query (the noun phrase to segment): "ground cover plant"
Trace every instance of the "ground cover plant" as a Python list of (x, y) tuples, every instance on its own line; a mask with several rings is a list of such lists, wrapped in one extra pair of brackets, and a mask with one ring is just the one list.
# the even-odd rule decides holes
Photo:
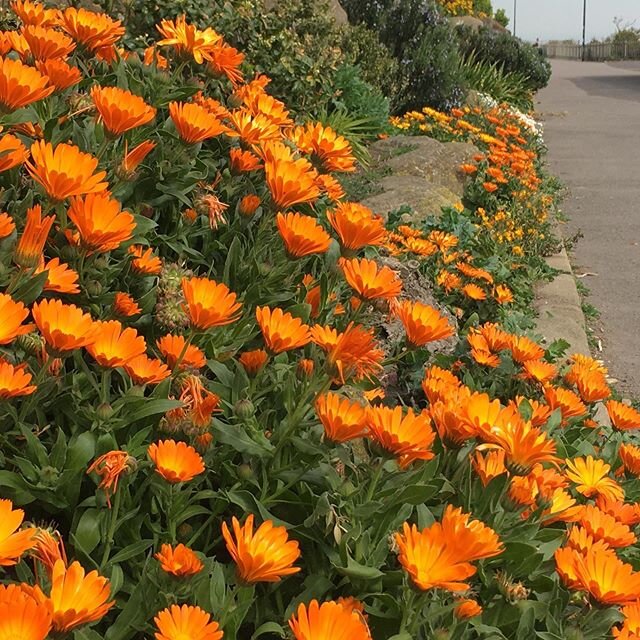
[[(139, 56), (120, 47), (126, 26), (108, 16), (74, 8), (58, 11), (21, 0), (12, 3), (19, 27), (0, 34), (1, 344), (0, 387), (0, 638), (204, 640), (293, 637), (297, 640), (447, 638), (603, 638), (613, 625), (617, 638), (637, 635), (640, 586), (636, 541), (640, 414), (613, 399), (601, 365), (583, 356), (564, 364), (530, 338), (494, 321), (516, 324), (527, 272), (548, 248), (545, 227), (554, 200), (541, 184), (539, 136), (509, 111), (492, 107), (411, 115), (395, 124), (445, 138), (469, 136), (480, 146), (462, 207), (419, 227), (384, 221), (365, 207), (345, 199), (337, 177), (356, 168), (350, 144), (327, 126), (295, 123), (285, 104), (270, 96), (267, 76), (244, 77), (241, 57), (211, 28), (198, 29), (185, 18), (161, 21), (157, 43)], [(452, 314), (403, 294), (402, 267), (415, 264), (433, 279)], [(595, 404), (604, 399), (613, 427), (595, 423)], [(387, 320), (400, 326), (394, 337), (382, 335)], [(436, 353), (433, 346), (450, 339), (453, 348)]]

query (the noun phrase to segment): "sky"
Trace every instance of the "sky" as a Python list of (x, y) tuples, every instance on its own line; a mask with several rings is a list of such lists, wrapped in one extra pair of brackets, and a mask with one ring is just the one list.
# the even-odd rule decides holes
[[(516, 35), (526, 40), (535, 41), (538, 37), (541, 42), (553, 39), (569, 39), (582, 40), (582, 22), (583, 0), (515, 0), (517, 7)], [(602, 38), (614, 32), (613, 17), (621, 17), (627, 22), (635, 22), (635, 27), (640, 28), (640, 0), (587, 0), (587, 42), (594, 38)], [(512, 29), (512, 22), (514, 7), (514, 0), (492, 0), (494, 10), (504, 8), (510, 20), (509, 28)]]

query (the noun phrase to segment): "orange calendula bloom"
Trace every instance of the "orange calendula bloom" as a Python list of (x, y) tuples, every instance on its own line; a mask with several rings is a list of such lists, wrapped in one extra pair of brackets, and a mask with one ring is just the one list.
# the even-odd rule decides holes
[(583, 507), (581, 513), (577, 519), (582, 526), (586, 531), (590, 535), (597, 541), (602, 541), (613, 548), (623, 548), (635, 544), (637, 538), (628, 525), (623, 524), (610, 515), (593, 505), (588, 505)]
[(486, 299), (487, 295), (485, 291), (479, 286), (475, 284), (471, 283), (464, 286), (461, 290), (464, 295), (471, 299), (480, 301)]
[(227, 548), (235, 563), (238, 579), (245, 583), (270, 582), (278, 582), (284, 577), (299, 572), (301, 568), (292, 566), (300, 556), (298, 541), (289, 540), (287, 531), (285, 527), (276, 527), (271, 520), (264, 521), (254, 533), (254, 517), (251, 513), (242, 527), (236, 518), (232, 518), (233, 536), (224, 521), (222, 525), (222, 532)]
[(187, 343), (184, 336), (167, 334), (158, 340), (156, 344), (159, 350), (171, 369), (174, 369), (177, 365), (181, 370), (188, 369), (199, 369), (206, 365), (206, 356), (197, 346)]
[(217, 136), (228, 130), (218, 117), (209, 112), (206, 108), (194, 103), (189, 103), (171, 102), (169, 105), (169, 112), (172, 120), (181, 139), (189, 144), (195, 144)]
[(153, 556), (159, 561), (162, 570), (177, 577), (183, 577), (195, 575), (203, 569), (204, 565), (194, 552), (183, 544), (179, 544), (173, 548), (170, 544), (163, 544), (159, 552)]
[(239, 361), (249, 376), (255, 376), (264, 366), (268, 360), (268, 353), (263, 349), (257, 349), (255, 350), (243, 352), (239, 357)]
[(267, 307), (256, 307), (256, 319), (262, 333), (266, 346), (270, 352), (275, 354), (302, 347), (309, 343), (311, 339), (310, 327), (297, 318), (279, 308), (271, 309)]
[(91, 252), (99, 251), (104, 252), (116, 249), (125, 241), (131, 238), (136, 226), (134, 216), (126, 211), (121, 211), (121, 203), (104, 193), (90, 193), (83, 198), (79, 197), (73, 198), (68, 213), (69, 218), (78, 229), (81, 245)]
[(22, 31), (22, 35), (25, 39), (28, 45), (33, 58), (38, 61), (43, 61), (51, 59), (66, 58), (74, 50), (76, 45), (70, 37), (54, 29), (36, 25), (26, 25)]
[(24, 511), (20, 509), (13, 509), (13, 503), (9, 500), (0, 499), (0, 567), (12, 566), (16, 564), (24, 553), (35, 545), (35, 537), (36, 529), (30, 528), (18, 531), (24, 520)]
[(36, 325), (50, 348), (57, 353), (62, 353), (81, 348), (91, 344), (95, 338), (96, 329), (95, 324), (91, 316), (75, 305), (67, 305), (54, 298), (53, 300), (43, 300), (33, 305), (32, 314)]
[(10, 3), (12, 11), (20, 18), (24, 25), (34, 25), (51, 26), (56, 23), (58, 16), (58, 10), (46, 8), (43, 4), (36, 2), (32, 2), (29, 0), (14, 0)]
[(614, 517), (617, 521), (630, 527), (632, 527), (640, 523), (640, 503), (625, 503), (622, 501), (615, 501), (601, 496), (596, 497), (596, 506), (604, 512)]
[(261, 205), (261, 201), (260, 197), (254, 194), (248, 194), (242, 198), (238, 204), (238, 212), (243, 216), (248, 218), (254, 215), (254, 214)]
[(54, 258), (37, 268), (36, 273), (47, 272), (47, 278), (43, 290), (59, 293), (68, 294), (76, 294), (80, 292), (79, 283), (79, 274), (65, 263), (61, 263), (59, 258)]
[(494, 292), (494, 296), (496, 300), (499, 304), (507, 304), (513, 302), (514, 298), (512, 291), (506, 285), (500, 284), (495, 287)]
[(298, 160), (277, 157), (268, 159), (265, 163), (265, 177), (273, 202), (277, 208), (285, 210), (297, 204), (310, 203), (316, 200), (320, 195), (320, 190), (316, 183), (317, 174), (311, 165), (303, 158)]
[(614, 429), (621, 431), (640, 429), (640, 412), (632, 407), (621, 402), (613, 400), (609, 400), (605, 404), (606, 409)]
[(51, 612), (48, 606), (44, 605), (17, 584), (0, 585), (0, 639), (5, 640), (10, 640), (14, 638), (21, 640), (46, 640), (50, 633), (52, 619)]
[(42, 217), (42, 210), (40, 205), (35, 205), (27, 210), (26, 215), (26, 224), (23, 232), (14, 250), (14, 262), (19, 266), (23, 268), (33, 268), (38, 266), (42, 260), (44, 247), (56, 215), (46, 216)]
[(129, 294), (125, 292), (116, 292), (114, 297), (113, 308), (116, 314), (125, 317), (129, 317), (138, 315), (142, 313), (142, 310), (133, 297)]
[(395, 299), (402, 291), (402, 282), (395, 272), (386, 266), (380, 267), (374, 260), (362, 259), (342, 259), (340, 264), (347, 282), (361, 298), (369, 300), (380, 299)]
[(182, 289), (186, 302), (186, 307), (192, 327), (205, 331), (213, 327), (228, 325), (236, 321), (240, 316), (241, 305), (237, 300), (236, 294), (230, 291), (226, 285), (206, 278), (191, 277), (182, 279)]
[(552, 387), (550, 386), (545, 388), (544, 393), (546, 401), (549, 406), (552, 410), (560, 409), (563, 421), (576, 417), (584, 417), (587, 413), (587, 408), (579, 397), (573, 392), (567, 389)]
[(125, 30), (120, 21), (114, 20), (104, 13), (96, 13), (83, 8), (69, 7), (61, 14), (60, 25), (71, 37), (91, 52), (98, 52), (113, 46), (124, 34)]
[(27, 307), (21, 302), (13, 300), (9, 294), (4, 293), (0, 293), (0, 316), (3, 320), (0, 324), (0, 345), (5, 345), (11, 343), (16, 337), (26, 334), (33, 330), (33, 325), (24, 325), (22, 324), (29, 314)]
[(156, 472), (168, 482), (172, 484), (189, 481), (205, 471), (204, 461), (194, 448), (183, 442), (177, 442), (170, 439), (151, 444), (148, 449), (148, 453), (156, 467)]
[(140, 97), (126, 90), (115, 87), (102, 87), (95, 84), (90, 91), (90, 95), (102, 122), (107, 131), (116, 136), (120, 135), (132, 129), (149, 123), (155, 118), (156, 109), (149, 105)]
[(365, 436), (368, 432), (367, 423), (367, 411), (361, 404), (342, 397), (334, 393), (327, 393), (317, 397), (315, 403), (315, 411), (324, 428), (325, 437), (333, 442), (345, 442)]
[(174, 605), (159, 612), (154, 619), (155, 625), (158, 630), (155, 634), (155, 640), (207, 640), (219, 640), (223, 639), (223, 632), (216, 621), (211, 621), (210, 614), (196, 606), (190, 606), (185, 604), (181, 606)]
[(123, 328), (122, 324), (116, 320), (96, 321), (94, 340), (86, 346), (87, 350), (101, 366), (111, 368), (121, 367), (134, 358), (146, 353), (146, 343), (144, 337), (139, 335), (134, 328)]
[(481, 481), (484, 487), (488, 485), (490, 481), (499, 476), (507, 473), (507, 469), (505, 465), (505, 452), (501, 449), (490, 451), (485, 455), (479, 451), (475, 451), (475, 455), (471, 457), (471, 463), (474, 469)]
[(125, 153), (120, 168), (120, 174), (124, 176), (126, 179), (130, 179), (134, 176), (134, 172), (147, 156), (156, 147), (156, 143), (148, 140), (141, 143), (128, 152), (128, 144), (125, 141)]
[(356, 170), (356, 162), (352, 152), (351, 144), (344, 137), (339, 135), (332, 129), (319, 123), (308, 123), (307, 125), (296, 127), (291, 134), (292, 140), (301, 151), (311, 156), (312, 161), (316, 162), (325, 171), (329, 173), (336, 172), (352, 172)]
[(229, 153), (232, 172), (239, 173), (254, 171), (263, 167), (260, 158), (251, 152), (237, 148), (232, 148)]
[(233, 47), (223, 42), (219, 42), (211, 49), (210, 54), (211, 58), (208, 63), (208, 68), (214, 75), (221, 76), (226, 76), (235, 87), (243, 80), (243, 75), (239, 67), (245, 59), (245, 55)]
[(153, 249), (150, 247), (146, 249), (138, 245), (133, 245), (128, 248), (129, 255), (133, 256), (132, 263), (132, 269), (137, 273), (144, 275), (158, 275), (162, 269), (162, 260), (153, 254)]
[(19, 138), (11, 134), (5, 134), (0, 140), (0, 173), (9, 170), (23, 163), (28, 157), (29, 153)]
[(79, 68), (72, 66), (65, 61), (60, 59), (50, 59), (36, 62), (37, 69), (43, 74), (48, 77), (49, 81), (58, 91), (62, 91), (78, 83), (82, 78), (82, 74)]
[(295, 640), (371, 640), (371, 635), (365, 620), (359, 611), (344, 606), (342, 602), (329, 601), (319, 604), (317, 600), (313, 600), (306, 606), (303, 602), (298, 606), (297, 615), (293, 615), (289, 622)]
[(30, 554), (33, 558), (43, 564), (47, 572), (49, 579), (51, 579), (52, 572), (56, 561), (62, 560), (66, 566), (68, 562), (63, 539), (60, 533), (56, 530), (41, 527), (36, 529), (36, 532), (34, 536), (35, 546), (31, 549)]
[(534, 359), (536, 360), (528, 360), (523, 363), (523, 377), (537, 382), (543, 384), (549, 382), (558, 375), (557, 369), (554, 365), (543, 360)]
[(524, 336), (511, 336), (509, 345), (508, 346), (512, 354), (513, 359), (518, 363), (522, 364), (530, 360), (540, 360), (544, 355), (544, 349), (532, 340)]
[(96, 172), (98, 165), (98, 159), (91, 155), (81, 151), (74, 145), (62, 143), (54, 147), (43, 140), (37, 140), (31, 147), (32, 161), (26, 161), (25, 165), (33, 179), (42, 185), (50, 198), (55, 201), (61, 201), (69, 197), (105, 191), (108, 187), (108, 183), (104, 181), (106, 174), (105, 170)]
[(366, 420), (371, 435), (381, 447), (398, 457), (401, 467), (406, 467), (416, 460), (429, 460), (435, 457), (432, 448), (435, 438), (428, 412), (425, 410), (418, 414), (414, 413), (413, 409), (408, 409), (405, 415), (401, 406), (393, 408), (380, 406), (368, 408)]
[(456, 605), (454, 609), (454, 616), (460, 620), (466, 620), (481, 615), (483, 610), (479, 603), (472, 599), (461, 599), (456, 601)]
[(164, 38), (157, 42), (157, 46), (173, 46), (180, 55), (190, 54), (196, 63), (201, 64), (205, 60), (212, 60), (212, 48), (221, 41), (222, 37), (210, 28), (203, 30), (198, 29), (195, 25), (187, 24), (185, 14), (173, 20), (163, 19), (157, 29)]
[(590, 455), (585, 458), (581, 457), (565, 460), (566, 466), (566, 476), (577, 485), (576, 490), (587, 497), (601, 496), (614, 501), (624, 499), (624, 491), (617, 482), (608, 476), (611, 466), (600, 459), (595, 459)]
[(446, 318), (439, 313), (435, 308), (417, 301), (413, 302), (406, 300), (399, 303), (394, 312), (401, 321), (405, 329), (408, 343), (414, 346), (423, 346), (431, 342), (441, 340), (449, 337), (454, 334), (454, 329)]
[(144, 353), (127, 361), (124, 366), (125, 370), (135, 383), (140, 385), (149, 384), (158, 384), (171, 375), (171, 372), (167, 366), (158, 359), (150, 358)]
[(325, 253), (330, 246), (331, 238), (327, 232), (320, 226), (315, 218), (297, 213), (278, 213), (276, 217), (276, 224), (281, 237), (284, 243), (287, 254), (292, 258), (299, 258), (318, 253)]
[(599, 371), (581, 371), (576, 380), (576, 385), (581, 398), (584, 402), (593, 403), (605, 400), (611, 396), (611, 389), (607, 383), (605, 375)]
[(32, 375), (26, 371), (24, 365), (14, 366), (4, 361), (0, 361), (0, 400), (7, 400), (19, 396), (30, 395), (35, 391), (37, 387), (30, 384), (32, 380)]
[(623, 464), (622, 469), (636, 476), (640, 475), (640, 447), (638, 447), (628, 443), (624, 443), (620, 445), (619, 452), (619, 456)]
[(101, 478), (98, 487), (104, 491), (107, 499), (107, 504), (111, 507), (111, 498), (117, 491), (119, 479), (124, 474), (130, 472), (135, 464), (135, 460), (126, 451), (114, 450), (100, 456), (95, 460), (87, 470), (87, 474), (95, 473)]
[(21, 108), (47, 97), (55, 90), (54, 86), (49, 84), (48, 77), (44, 75), (34, 68), (24, 64), (20, 61), (5, 57), (0, 57), (0, 110), (11, 111)]
[(386, 240), (387, 232), (382, 217), (374, 215), (370, 209), (358, 203), (347, 202), (338, 204), (335, 209), (327, 211), (327, 218), (338, 236), (341, 247), (345, 250), (354, 252), (366, 246), (379, 246)]

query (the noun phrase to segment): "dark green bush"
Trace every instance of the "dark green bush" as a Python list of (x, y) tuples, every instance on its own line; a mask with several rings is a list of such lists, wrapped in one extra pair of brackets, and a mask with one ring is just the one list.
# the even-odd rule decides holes
[(551, 75), (551, 66), (539, 49), (516, 38), (507, 32), (496, 33), (488, 29), (483, 29), (476, 31), (466, 26), (458, 26), (456, 30), (462, 55), (466, 57), (473, 54), (477, 60), (491, 64), (495, 63), (501, 66), (506, 73), (516, 73), (527, 79), (529, 90), (536, 91), (547, 85)]
[(462, 80), (459, 72), (460, 58), (452, 28), (447, 19), (442, 16), (433, 2), (424, 0), (343, 0), (342, 4), (349, 16), (351, 22), (364, 25), (376, 31), (382, 43), (387, 47), (398, 63), (394, 79), (396, 90), (390, 96), (392, 109), (396, 114), (428, 105), (440, 109), (448, 109), (459, 104), (464, 98)]

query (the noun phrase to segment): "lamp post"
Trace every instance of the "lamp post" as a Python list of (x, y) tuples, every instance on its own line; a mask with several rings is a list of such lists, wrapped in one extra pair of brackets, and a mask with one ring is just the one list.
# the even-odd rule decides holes
[(517, 0), (514, 0), (513, 21), (513, 35), (515, 38), (516, 34), (516, 30), (517, 10)]
[(583, 7), (583, 19), (582, 42), (582, 61), (585, 61), (586, 55), (586, 20), (587, 4), (587, 0), (584, 0)]

